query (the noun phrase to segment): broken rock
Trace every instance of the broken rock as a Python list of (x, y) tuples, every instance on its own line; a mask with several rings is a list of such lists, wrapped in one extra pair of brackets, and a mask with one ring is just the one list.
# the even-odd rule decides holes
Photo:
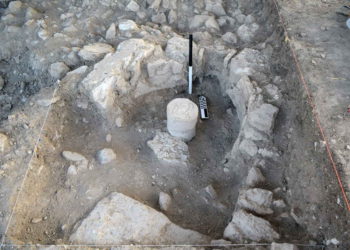
[(134, 0), (131, 0), (127, 6), (126, 5), (126, 10), (130, 11), (135, 12), (139, 11), (140, 7), (137, 2), (133, 1)]
[(271, 134), (274, 126), (275, 119), (279, 110), (278, 108), (270, 104), (265, 103), (256, 109), (252, 111), (248, 114), (248, 120), (250, 125), (254, 127), (260, 131), (265, 133), (269, 135)]
[(101, 149), (103, 150), (98, 151), (97, 155), (97, 159), (100, 164), (106, 164), (111, 162), (116, 159), (116, 155), (113, 149), (107, 148)]
[(186, 164), (189, 156), (188, 148), (187, 144), (180, 139), (172, 136), (170, 134), (163, 132), (158, 132), (153, 140), (147, 142), (147, 145), (153, 150), (157, 157), (159, 159), (172, 164)]
[(237, 204), (241, 207), (248, 210), (255, 212), (255, 213), (263, 215), (268, 214), (272, 214), (273, 210), (271, 209), (273, 193), (270, 191), (258, 188), (252, 188), (254, 189), (242, 190), (240, 193)]
[(159, 205), (161, 210), (166, 211), (170, 208), (172, 199), (171, 199), (170, 195), (166, 194), (168, 193), (160, 192), (159, 195)]
[(261, 170), (260, 169), (256, 167), (252, 167), (249, 171), (246, 180), (246, 185), (249, 187), (254, 187), (261, 183), (265, 182), (265, 178), (261, 172)]
[(88, 45), (87, 45), (83, 47), (84, 48), (80, 50), (78, 54), (83, 60), (92, 61), (102, 58), (105, 54), (114, 52), (114, 48), (110, 45), (105, 43), (96, 43)]
[(205, 2), (206, 8), (204, 8), (208, 11), (213, 13), (218, 16), (222, 16), (226, 15), (225, 8), (224, 10), (222, 0), (206, 0)]
[(120, 193), (115, 192), (98, 202), (92, 211), (82, 222), (78, 222), (75, 232), (70, 237), (70, 241), (77, 244), (105, 244), (116, 245), (141, 244), (145, 245), (170, 244), (205, 244), (210, 242), (210, 238), (194, 231), (182, 228), (174, 224), (163, 214), (135, 200)]
[(262, 241), (266, 241), (271, 242), (280, 238), (280, 236), (272, 227), (270, 223), (266, 220), (259, 217), (253, 215), (243, 210), (238, 211), (233, 213), (233, 217), (231, 222), (229, 224), (225, 229), (224, 233), (224, 237), (234, 241), (242, 242), (244, 240), (250, 240), (259, 242)]
[(56, 79), (61, 79), (69, 70), (69, 68), (65, 63), (61, 62), (57, 62), (50, 65), (50, 67), (49, 72), (52, 77)]

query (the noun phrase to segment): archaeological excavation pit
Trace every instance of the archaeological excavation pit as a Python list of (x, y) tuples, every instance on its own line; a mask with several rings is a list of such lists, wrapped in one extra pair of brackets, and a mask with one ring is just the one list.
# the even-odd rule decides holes
[[(21, 185), (9, 198), (10, 213), (5, 218), (3, 244), (83, 245), (107, 246), (130, 245), (220, 245), (283, 242), (319, 248), (332, 228), (320, 228), (313, 218), (316, 214), (322, 223), (330, 223), (327, 207), (320, 205), (336, 196), (336, 185), (325, 192), (321, 191), (331, 179), (332, 171), (316, 169), (328, 164), (324, 148), (316, 131), (311, 110), (299, 80), (296, 67), (273, 1), (244, 0), (220, 1), (158, 1), (71, 1), (65, 3), (33, 1), (13, 1), (2, 12), (1, 27), (8, 31), (4, 40), (14, 39), (21, 29), (29, 37), (23, 42), (29, 48), (19, 60), (17, 71), (26, 67), (35, 72), (39, 87), (33, 90), (23, 87), (23, 96), (33, 103), (28, 109), (37, 109), (44, 114), (38, 140), (27, 165), (23, 164)], [(200, 94), (208, 99), (209, 120), (197, 120), (195, 136), (185, 141), (167, 130), (167, 105), (176, 98), (185, 98), (197, 105)], [(193, 34), (193, 94), (188, 93), (189, 34)], [(12, 91), (8, 86), (11, 81), (16, 82), (15, 73), (8, 73), (4, 79), (8, 82), (3, 91)], [(2, 52), (2, 56), (10, 68), (12, 61)], [(345, 224), (339, 223), (336, 230), (341, 231)], [(10, 103), (19, 110), (22, 104)], [(34, 80), (27, 74), (28, 82)], [(11, 151), (6, 157), (11, 159)]]

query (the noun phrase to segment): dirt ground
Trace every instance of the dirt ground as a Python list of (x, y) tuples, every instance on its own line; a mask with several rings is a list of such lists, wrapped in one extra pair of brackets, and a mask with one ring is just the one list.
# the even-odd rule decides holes
[[(243, 161), (248, 167), (243, 168), (238, 164), (230, 169), (227, 157), (239, 135), (241, 122), (238, 118), (236, 109), (222, 88), (223, 80), (211, 75), (201, 75), (201, 83), (195, 86), (192, 100), (197, 103), (197, 94), (207, 95), (209, 102), (210, 121), (199, 121), (196, 137), (188, 144), (191, 157), (187, 167), (171, 166), (159, 161), (146, 143), (159, 131), (166, 131), (166, 104), (175, 97), (186, 97), (186, 86), (154, 91), (135, 99), (128, 108), (127, 126), (112, 127), (92, 104), (83, 109), (85, 98), (77, 96), (66, 87), (64, 80), (60, 83), (51, 78), (45, 70), (34, 70), (25, 63), (35, 53), (28, 49), (17, 51), (17, 57), (11, 57), (1, 54), (0, 65), (0, 74), (5, 80), (5, 87), (0, 90), (1, 124), (0, 131), (11, 137), (11, 152), (1, 158), (0, 227), (3, 239), (8, 244), (67, 244), (75, 224), (89, 213), (100, 199), (114, 191), (121, 192), (158, 210), (158, 195), (161, 190), (172, 195), (174, 204), (166, 214), (170, 220), (183, 227), (194, 230), (219, 240), (235, 208), (238, 194), (251, 162)], [(295, 50), (315, 101), (316, 107), (347, 192), (349, 190), (350, 166), (350, 116), (347, 110), (350, 104), (350, 73), (348, 69), (350, 54), (350, 31), (346, 29), (344, 21), (334, 13), (347, 1), (285, 1), (279, 0), (278, 4), (289, 35), (287, 40), (283, 25), (278, 22), (277, 10), (272, 8), (269, 19), (259, 24), (268, 26), (269, 21), (274, 22), (272, 36), (258, 34), (257, 39), (247, 43), (239, 42), (227, 49), (226, 53), (233, 47), (239, 52), (246, 48), (253, 48), (271, 54), (267, 81), (259, 83), (263, 89), (271, 82), (277, 86), (282, 96), (279, 100), (268, 101), (279, 108), (271, 140), (279, 153), (278, 157), (265, 159), (260, 165), (263, 173), (268, 181), (263, 187), (274, 192), (274, 199), (283, 199), (287, 207), (278, 209), (271, 215), (264, 216), (281, 235), (281, 242), (298, 243), (300, 249), (350, 249), (349, 232), (349, 215), (341, 193), (304, 88), (300, 80), (290, 47)], [(71, 164), (61, 156), (64, 150), (79, 152), (87, 158), (89, 163), (86, 167), (78, 170), (78, 175), (69, 176), (67, 172)], [(103, 148), (112, 148), (117, 154), (117, 164), (111, 163), (101, 166), (96, 159), (96, 152)], [(203, 190), (210, 184), (218, 194), (216, 199), (206, 197)], [(59, 97), (53, 105), (39, 105), (38, 100), (50, 99), (53, 95)], [(221, 33), (237, 30), (238, 24), (223, 26)], [(237, 6), (236, 1), (225, 1), (231, 15)], [(176, 29), (179, 34), (185, 31), (186, 21), (179, 21)], [(261, 19), (260, 11), (244, 10)], [(193, 9), (184, 9), (184, 16), (191, 16)], [(74, 69), (84, 64), (80, 62), (69, 68)], [(262, 1), (249, 1), (261, 7)], [(39, 223), (32, 223), (35, 218), (42, 218)], [(89, 41), (94, 41), (94, 37), (88, 36)], [(223, 34), (215, 34), (217, 39)], [(38, 9), (40, 4), (33, 2)]]

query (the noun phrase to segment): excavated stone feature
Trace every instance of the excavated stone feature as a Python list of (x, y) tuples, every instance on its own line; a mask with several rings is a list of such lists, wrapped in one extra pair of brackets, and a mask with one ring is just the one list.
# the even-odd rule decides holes
[(189, 157), (189, 153), (187, 144), (180, 139), (172, 136), (167, 133), (163, 132), (157, 132), (157, 133), (153, 140), (147, 142), (147, 144), (154, 152), (159, 160), (161, 160), (171, 164), (186, 164)]
[(261, 170), (260, 169), (256, 167), (252, 167), (249, 171), (246, 180), (246, 185), (249, 187), (254, 187), (260, 184), (265, 182), (265, 178), (261, 172)]
[(188, 99), (184, 98), (176, 98), (170, 102), (167, 106), (167, 128), (170, 134), (176, 137), (183, 139), (187, 141), (191, 140), (196, 134), (196, 126), (198, 118), (198, 113), (199, 113), (197, 105)]
[(266, 134), (271, 135), (274, 125), (275, 119), (279, 110), (278, 108), (270, 104), (262, 104), (262, 105), (248, 114), (248, 120), (250, 125), (254, 127), (261, 132), (265, 133)]
[(237, 204), (238, 205), (242, 208), (255, 212), (255, 213), (263, 215), (268, 214), (272, 214), (273, 210), (271, 209), (273, 193), (270, 191), (258, 188), (252, 188), (254, 189), (242, 190), (240, 193)]
[[(115, 53), (106, 55), (104, 59), (95, 64), (94, 68), (81, 83), (82, 91), (86, 93), (104, 116), (111, 121), (118, 121), (118, 126), (123, 125), (119, 122), (124, 120), (124, 110), (121, 109), (122, 106), (130, 106), (134, 98), (159, 89), (175, 87), (186, 83), (184, 71), (184, 65), (168, 58), (160, 46), (145, 41), (141, 39), (129, 39), (119, 44)], [(146, 71), (143, 71), (142, 65), (146, 65)]]
[(231, 222), (229, 224), (225, 229), (224, 233), (224, 237), (233, 241), (239, 242), (243, 242), (245, 240), (250, 240), (259, 242), (264, 241), (271, 242), (280, 238), (280, 236), (272, 227), (270, 223), (266, 220), (248, 213), (243, 210), (238, 211), (233, 213), (233, 217)]
[(255, 80), (261, 82), (268, 80), (266, 73), (269, 71), (266, 56), (260, 51), (249, 48), (245, 48), (236, 56), (232, 59), (230, 64), (229, 69), (230, 80), (234, 82), (238, 82), (242, 76), (247, 76), (251, 77)]
[(210, 242), (210, 238), (197, 232), (179, 227), (173, 223), (163, 214), (131, 198), (120, 193), (115, 192), (98, 202), (96, 206), (87, 217), (77, 224), (75, 232), (70, 237), (71, 242), (77, 244), (111, 244), (115, 245), (130, 244), (154, 245), (155, 244), (205, 244)]

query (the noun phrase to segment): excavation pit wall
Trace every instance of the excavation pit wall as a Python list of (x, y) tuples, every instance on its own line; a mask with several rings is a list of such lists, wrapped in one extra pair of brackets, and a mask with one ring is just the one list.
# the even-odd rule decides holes
[[(272, 2), (251, 1), (226, 2), (230, 9), (238, 6), (248, 19), (254, 18), (260, 26), (252, 38), (242, 36), (235, 44), (213, 41), (223, 33), (230, 30), (238, 32), (240, 25), (227, 22), (219, 33), (208, 29), (213, 34), (213, 40), (203, 38), (206, 34), (195, 33), (195, 74), (202, 82), (194, 86), (195, 94), (205, 94), (209, 100), (210, 121), (198, 123), (197, 135), (188, 145), (189, 157), (187, 162), (165, 162), (158, 158), (147, 144), (161, 131), (166, 132), (165, 111), (166, 104), (175, 97), (186, 97), (186, 39), (179, 33), (187, 30), (181, 20), (169, 31), (147, 23), (140, 29), (151, 34), (141, 40), (136, 33), (119, 34), (124, 38), (113, 42), (117, 51), (107, 55), (93, 66), (82, 66), (71, 72), (60, 82), (38, 145), (6, 235), (6, 243), (68, 244), (73, 242), (71, 236), (89, 215), (101, 200), (115, 192), (121, 193), (160, 211), (158, 200), (160, 191), (171, 195), (172, 205), (164, 214), (173, 222), (182, 227), (196, 231), (213, 239), (221, 239), (231, 221), (232, 213), (242, 208), (236, 204), (240, 192), (247, 188), (245, 178), (252, 167), (260, 168), (267, 181), (257, 187), (274, 192), (274, 200), (284, 200), (286, 207), (274, 207), (274, 214), (256, 215), (268, 221), (279, 236), (264, 237), (256, 241), (269, 242), (277, 239), (302, 243), (310, 239), (321, 243), (329, 231), (319, 232), (319, 226), (328, 224), (327, 209), (321, 205), (337, 196), (335, 187), (327, 187), (327, 199), (319, 188), (330, 185), (331, 173), (318, 171), (314, 164), (327, 165), (323, 148), (314, 149), (314, 142), (320, 140), (314, 128), (311, 113), (298, 80), (282, 30), (278, 25), (277, 16)], [(110, 163), (101, 164), (101, 149), (113, 149)], [(78, 152), (78, 160), (67, 160), (67, 151)], [(227, 233), (225, 238), (237, 242), (254, 239), (236, 239)], [(320, 223), (315, 223), (312, 218), (320, 213)], [(144, 243), (135, 241), (131, 242), (118, 242), (114, 244)], [(255, 28), (247, 22), (248, 30)], [(194, 94), (191, 100), (198, 102)], [(169, 41), (175, 46), (168, 48)], [(312, 145), (311, 150), (304, 145)], [(155, 244), (160, 242), (145, 242)]]

